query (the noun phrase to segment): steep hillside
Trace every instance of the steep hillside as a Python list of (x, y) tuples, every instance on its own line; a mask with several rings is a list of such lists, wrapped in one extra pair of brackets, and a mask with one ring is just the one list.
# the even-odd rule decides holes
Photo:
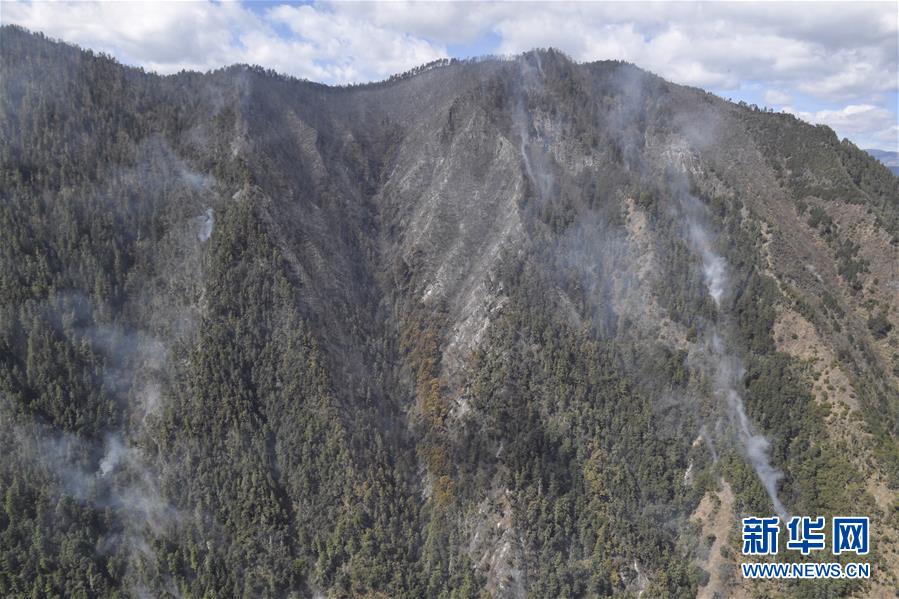
[[(0, 349), (0, 596), (343, 597), (773, 596), (788, 597), (884, 596), (899, 584), (899, 180), (868, 154), (821, 126), (731, 103), (618, 62), (577, 64), (551, 49), (504, 60), (435, 63), (382, 83), (334, 89), (245, 66), (161, 78), (15, 27), (0, 29)], [(871, 516), (872, 581), (747, 582), (738, 577), (740, 517), (777, 514)]]

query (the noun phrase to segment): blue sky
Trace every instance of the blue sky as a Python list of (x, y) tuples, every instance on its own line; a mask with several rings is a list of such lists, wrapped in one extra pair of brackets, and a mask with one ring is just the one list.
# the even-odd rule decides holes
[(779, 2), (513, 2), (161, 2), (73, 3), (4, 1), (0, 19), (112, 55), (126, 63), (167, 74), (184, 69), (205, 70), (235, 63), (259, 64), (287, 74), (327, 83), (374, 81), (438, 58), (520, 53), (536, 47), (557, 47), (579, 62), (615, 58), (630, 61), (675, 82), (702, 87), (725, 97), (791, 112), (810, 122), (827, 124), (859, 145), (899, 151), (899, 120), (897, 116), (899, 77), (899, 11), (896, 3)]

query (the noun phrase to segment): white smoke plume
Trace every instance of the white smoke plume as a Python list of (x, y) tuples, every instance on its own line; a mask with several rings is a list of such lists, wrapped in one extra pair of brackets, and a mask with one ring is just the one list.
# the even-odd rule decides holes
[[(752, 466), (764, 487), (777, 514), (783, 519), (788, 512), (779, 497), (777, 487), (783, 473), (771, 465), (769, 454), (770, 442), (762, 435), (756, 432), (746, 412), (741, 392), (743, 369), (733, 351), (729, 350), (719, 330), (721, 317), (722, 301), (728, 291), (727, 262), (714, 248), (714, 238), (704, 225), (705, 207), (699, 200), (687, 191), (686, 184), (677, 196), (679, 210), (686, 222), (685, 237), (701, 260), (704, 280), (709, 294), (719, 311), (718, 321), (710, 326), (704, 345), (693, 350), (705, 364), (705, 370), (711, 373), (716, 397), (723, 400), (730, 421), (735, 431), (740, 448)], [(698, 161), (681, 143), (675, 142), (663, 153), (684, 184), (690, 173), (696, 173)]]
[[(81, 504), (109, 512), (118, 525), (114, 534), (108, 536), (97, 550), (117, 554), (127, 560), (132, 584), (152, 584), (148, 578), (160, 573), (154, 573), (155, 552), (152, 548), (153, 539), (161, 537), (184, 523), (184, 516), (163, 497), (157, 485), (157, 474), (150, 469), (141, 450), (116, 433), (109, 435), (102, 446), (76, 435), (52, 429), (37, 422), (14, 418), (11, 404), (0, 397), (0, 439), (9, 451), (8, 459), (13, 459), (29, 471), (29, 475), (59, 497), (67, 496)], [(180, 596), (175, 587), (168, 584), (171, 595)]]
[[(540, 201), (545, 201), (551, 198), (552, 190), (555, 182), (553, 173), (540, 147), (542, 142), (538, 131), (537, 140), (531, 137), (531, 116), (527, 108), (530, 94), (538, 95), (543, 92), (545, 76), (539, 51), (519, 56), (518, 61), (521, 78), (521, 86), (516, 90), (513, 118), (519, 137), (519, 150), (525, 169), (526, 176), (535, 187)], [(533, 58), (535, 65), (530, 64)]]
[(99, 309), (89, 298), (75, 291), (55, 296), (42, 305), (42, 315), (56, 333), (84, 352), (97, 364), (103, 390), (123, 407), (127, 421), (108, 430), (105, 438), (85, 436), (63, 431), (24, 413), (10, 399), (0, 396), (0, 444), (7, 453), (6, 458), (28, 470), (28, 477), (57, 497), (65, 497), (109, 514), (115, 524), (103, 539), (97, 551), (114, 554), (126, 560), (129, 568), (128, 584), (158, 582), (153, 543), (185, 521), (182, 514), (165, 499), (159, 485), (159, 475), (151, 457), (140, 448), (147, 416), (159, 410), (169, 355), (164, 343), (146, 331), (110, 324), (97, 324), (93, 318)]
[(203, 242), (207, 241), (213, 232), (214, 222), (213, 210), (209, 207), (204, 214), (196, 219), (198, 224), (198, 231), (197, 235), (199, 240)]
[[(743, 369), (738, 359), (727, 347), (715, 325), (702, 350), (706, 353), (715, 388), (715, 396), (723, 400), (742, 451), (753, 467), (764, 487), (777, 514), (786, 519), (787, 511), (780, 499), (777, 490), (779, 480), (783, 477), (783, 473), (771, 465), (769, 455), (770, 443), (764, 436), (756, 432), (747, 414), (741, 393)], [(689, 195), (683, 202), (688, 219), (688, 235), (691, 243), (701, 259), (706, 286), (718, 309), (722, 308), (722, 299), (727, 290), (727, 264), (725, 258), (714, 251), (712, 237), (695, 217), (698, 200)]]
[(726, 264), (724, 259), (713, 251), (711, 240), (706, 230), (696, 223), (691, 223), (689, 227), (689, 236), (692, 243), (701, 256), (704, 278), (710, 295), (719, 309), (726, 284), (725, 277)]
[(724, 400), (728, 415), (742, 450), (757, 474), (765, 489), (777, 514), (784, 520), (788, 512), (778, 496), (778, 483), (784, 474), (771, 465), (769, 455), (770, 442), (764, 436), (756, 432), (746, 412), (740, 391), (743, 369), (737, 358), (728, 352), (720, 336), (715, 331), (705, 347), (715, 364), (715, 395)]

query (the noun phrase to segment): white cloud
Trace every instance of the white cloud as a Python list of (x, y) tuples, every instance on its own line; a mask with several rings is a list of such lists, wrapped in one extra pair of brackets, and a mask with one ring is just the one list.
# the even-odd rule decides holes
[[(795, 107), (810, 114), (825, 106), (882, 105), (896, 122), (895, 106), (884, 107), (884, 98), (899, 88), (899, 16), (894, 3), (834, 2), (773, 3), (722, 2), (498, 3), (466, 2), (316, 2), (310, 5), (289, 4), (254, 10), (235, 2), (176, 2), (71, 3), (4, 1), (1, 22), (17, 24), (116, 56), (123, 61), (168, 74), (184, 68), (205, 70), (239, 62), (257, 64), (300, 77), (331, 83), (377, 80), (446, 55), (453, 44), (484, 49), (484, 39), (495, 45), (498, 53), (516, 54), (537, 47), (555, 46), (580, 61), (619, 59), (630, 61), (672, 81), (730, 93), (766, 88), (765, 103), (783, 106), (801, 99), (814, 104)], [(850, 117), (878, 129), (851, 129), (856, 136), (883, 137), (885, 116), (877, 120)]]
[(202, 69), (220, 65), (236, 56), (233, 46), (232, 30), (253, 26), (252, 16), (235, 4), (122, 2), (116, 3), (11, 2), (3, 4), (3, 22), (16, 23), (74, 43), (113, 54), (126, 62), (158, 69), (163, 72), (173, 72), (185, 67)]
[[(360, 19), (351, 19), (324, 6), (278, 6), (260, 15), (236, 2), (7, 2), (3, 4), (2, 22), (16, 24), (93, 49), (110, 53), (124, 62), (141, 66), (162, 73), (172, 73), (183, 69), (206, 70), (236, 63), (258, 64), (285, 73), (329, 83), (359, 82), (380, 79), (447, 55), (444, 47), (414, 36), (378, 26)], [(277, 28), (286, 25), (294, 35), (281, 36)]]
[(328, 2), (328, 9), (349, 19), (357, 19), (387, 29), (406, 32), (424, 39), (434, 40), (444, 44), (454, 44), (470, 42), (487, 32), (498, 18), (510, 12), (507, 4), (502, 3), (448, 2), (444, 1), (418, 2), (407, 0), (399, 0), (387, 2)]
[[(898, 88), (899, 20), (895, 6), (888, 3), (637, 3), (584, 3), (320, 2), (310, 5), (283, 5), (258, 13), (234, 2), (178, 2), (69, 3), (5, 2), (2, 19), (84, 45), (109, 51), (126, 61), (169, 73), (186, 66), (203, 69), (238, 61), (267, 60), (263, 65), (303, 76), (320, 76), (330, 82), (382, 77), (444, 55), (448, 44), (470, 43), (491, 33), (499, 37), (499, 53), (518, 53), (537, 47), (555, 46), (582, 61), (616, 58), (631, 61), (676, 82), (732, 90), (747, 81), (765, 81), (769, 86), (796, 90), (835, 101)], [(280, 36), (280, 25), (287, 25), (295, 36)]]
[(876, 148), (899, 151), (899, 125), (896, 121), (896, 115), (887, 109), (869, 104), (851, 104), (837, 110), (823, 110), (812, 112), (803, 111), (787, 106), (783, 110), (811, 123), (827, 125), (834, 129), (840, 137), (848, 137), (861, 147), (866, 148)]
[(659, 3), (650, 8), (643, 4), (584, 4), (543, 4), (540, 10), (519, 10), (503, 16), (493, 29), (502, 35), (501, 52), (516, 53), (538, 46), (553, 45), (584, 61), (613, 58), (628, 60), (679, 83), (735, 90), (742, 82), (762, 80), (785, 88), (795, 88), (833, 101), (897, 88), (897, 18), (895, 6), (880, 4), (858, 6), (806, 4), (800, 6), (776, 4), (680, 3)]
[(492, 33), (500, 37), (498, 52), (514, 54), (537, 47), (554, 46), (583, 61), (616, 58), (632, 61), (680, 83), (735, 88), (747, 80), (762, 80), (786, 88), (795, 88), (835, 100), (897, 88), (899, 18), (894, 3), (735, 3), (713, 2), (679, 3), (666, 2), (552, 3), (428, 3), (395, 2), (389, 3), (336, 3), (333, 10), (441, 43), (456, 43)]
[(333, 71), (330, 79), (339, 81), (343, 80), (362, 81), (374, 78), (383, 78), (421, 64), (447, 56), (445, 48), (408, 34), (384, 28), (372, 23), (314, 7), (309, 5), (299, 6), (282, 5), (271, 10), (268, 14), (270, 20), (286, 24), (312, 51), (316, 62), (330, 65), (326, 68)]
[(765, 92), (764, 99), (768, 105), (777, 106), (782, 106), (791, 104), (792, 98), (790, 95), (782, 91), (775, 89), (769, 89)]

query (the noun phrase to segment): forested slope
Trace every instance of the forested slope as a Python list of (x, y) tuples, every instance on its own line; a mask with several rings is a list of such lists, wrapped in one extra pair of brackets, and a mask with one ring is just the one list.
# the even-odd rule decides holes
[[(377, 84), (334, 89), (245, 66), (160, 77), (14, 27), (0, 28), (0, 529), (0, 594), (5, 597), (608, 596), (690, 597), (760, 592), (786, 597), (879, 596), (899, 585), (899, 178), (829, 129), (671, 84), (626, 63), (577, 64), (552, 49), (515, 58), (437, 63)], [(803, 515), (871, 515), (873, 580), (765, 584), (738, 579), (739, 518), (782, 511)]]

